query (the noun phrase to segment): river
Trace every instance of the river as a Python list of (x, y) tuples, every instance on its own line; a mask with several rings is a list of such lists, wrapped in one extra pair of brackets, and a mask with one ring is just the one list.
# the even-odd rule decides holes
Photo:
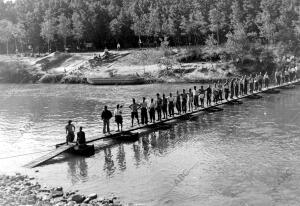
[(84, 126), (87, 139), (99, 136), (101, 132), (101, 122), (100, 117), (103, 106), (115, 107), (117, 103), (124, 104), (125, 112), (125, 125), (129, 125), (129, 111), (127, 107), (133, 97), (140, 101), (143, 96), (154, 97), (156, 92), (173, 93), (178, 89), (193, 87), (189, 84), (159, 84), (136, 86), (100, 86), (78, 85), (49, 85), (45, 84), (29, 85), (1, 84), (0, 89), (0, 173), (12, 173), (16, 171), (36, 176), (43, 185), (62, 186), (67, 190), (79, 189), (83, 193), (97, 193), (101, 196), (115, 194), (125, 201), (147, 205), (206, 205), (210, 206), (271, 205), (300, 205), (300, 189), (299, 185), (300, 175), (300, 89), (283, 90), (278, 94), (263, 94), (263, 99), (253, 100), (243, 100), (244, 105), (224, 106), (224, 111), (212, 114), (204, 113), (188, 121), (179, 121), (168, 130), (154, 132), (141, 136), (138, 142), (117, 144), (103, 150), (97, 148), (101, 142), (96, 143), (96, 154), (88, 159), (69, 155), (63, 155), (43, 166), (31, 170), (21, 167), (26, 163), (44, 154), (48, 150), (53, 149), (54, 145), (65, 140), (65, 132), (64, 127), (69, 119), (73, 119), (76, 126)]

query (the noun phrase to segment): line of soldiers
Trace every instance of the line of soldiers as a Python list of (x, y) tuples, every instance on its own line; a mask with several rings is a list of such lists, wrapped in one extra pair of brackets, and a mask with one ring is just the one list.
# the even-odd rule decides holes
[[(206, 102), (206, 106), (210, 106), (212, 103), (216, 104), (221, 101), (231, 99), (248, 94), (251, 94), (255, 91), (261, 91), (263, 87), (268, 88), (270, 83), (270, 79), (267, 71), (263, 76), (261, 73), (254, 75), (244, 76), (237, 78), (233, 78), (223, 81), (219, 81), (212, 85), (209, 84), (207, 88), (201, 86), (198, 90), (196, 85), (187, 91), (183, 89), (181, 94), (178, 90), (174, 96), (171, 92), (168, 97), (164, 94), (161, 96), (158, 92), (156, 95), (156, 99), (151, 98), (149, 104), (144, 96), (141, 103), (137, 103), (135, 99), (132, 99), (132, 103), (129, 107), (131, 111), (131, 125), (134, 126), (134, 120), (136, 119), (138, 125), (142, 124), (155, 123), (155, 121), (160, 121), (169, 117), (174, 117), (176, 108), (177, 115), (184, 114), (188, 111), (193, 111), (199, 108), (204, 108)], [(106, 133), (110, 134), (110, 119), (114, 116), (119, 131), (123, 129), (123, 118), (122, 114), (123, 106), (118, 104), (113, 113), (109, 111), (106, 105), (101, 115), (103, 122), (103, 133), (106, 134)], [(298, 69), (295, 65), (295, 67), (286, 68), (282, 70), (276, 70), (274, 78), (277, 85), (295, 80), (297, 79)], [(70, 122), (66, 127), (67, 137), (67, 142), (73, 142), (75, 135), (74, 136), (75, 127)], [(79, 132), (77, 135), (77, 142), (81, 144), (85, 142), (85, 135), (81, 127)], [(138, 118), (140, 113), (141, 119)]]
[[(141, 103), (137, 103), (135, 99), (132, 99), (132, 103), (129, 107), (131, 111), (131, 126), (134, 127), (134, 120), (137, 120), (138, 125), (143, 124), (153, 123), (156, 121), (160, 121), (169, 117), (174, 117), (176, 108), (177, 115), (184, 114), (188, 111), (193, 111), (199, 108), (204, 108), (206, 102), (206, 106), (210, 106), (213, 102), (215, 104), (221, 101), (226, 100), (248, 94), (251, 94), (255, 91), (261, 91), (263, 87), (268, 89), (270, 82), (270, 78), (267, 72), (263, 75), (259, 73), (255, 75), (244, 76), (237, 78), (232, 78), (225, 81), (219, 81), (212, 85), (209, 84), (206, 89), (202, 85), (199, 89), (195, 86), (187, 91), (183, 89), (181, 94), (178, 90), (174, 96), (171, 92), (168, 97), (164, 94), (157, 93), (155, 99), (151, 98), (149, 104), (145, 96), (143, 98)], [(103, 124), (103, 133), (110, 133), (109, 120), (114, 116), (118, 127), (118, 131), (122, 130), (123, 125), (122, 106), (118, 105), (117, 106), (113, 114), (105, 107), (102, 114)], [(279, 84), (297, 79), (297, 70), (292, 70), (289, 75), (285, 75), (282, 81), (277, 80), (278, 71), (275, 72), (275, 79), (277, 84)], [(280, 73), (287, 74), (286, 70)]]

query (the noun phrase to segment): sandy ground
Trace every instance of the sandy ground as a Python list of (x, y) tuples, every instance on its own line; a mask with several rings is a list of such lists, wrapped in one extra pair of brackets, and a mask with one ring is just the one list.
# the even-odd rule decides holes
[(204, 63), (200, 62), (190, 63), (180, 63), (170, 59), (172, 65), (170, 70), (166, 69), (166, 64), (161, 63), (161, 61), (170, 60), (163, 56), (162, 50), (156, 49), (148, 50), (133, 50), (109, 51), (109, 57), (105, 59), (103, 56), (105, 52), (73, 53), (66, 53), (56, 52), (36, 58), (30, 57), (18, 57), (15, 55), (5, 56), (7, 55), (0, 55), (0, 62), (19, 62), (32, 68), (34, 68), (34, 72), (57, 75), (62, 74), (68, 76), (74, 76), (82, 78), (86, 78), (95, 76), (100, 77), (109, 77), (113, 75), (123, 76), (128, 75), (150, 76), (154, 79), (160, 79), (167, 82), (173, 82), (185, 80), (193, 81), (194, 80), (219, 78), (217, 79), (225, 78), (230, 73), (234, 73), (236, 69), (232, 66), (228, 67), (229, 63)]

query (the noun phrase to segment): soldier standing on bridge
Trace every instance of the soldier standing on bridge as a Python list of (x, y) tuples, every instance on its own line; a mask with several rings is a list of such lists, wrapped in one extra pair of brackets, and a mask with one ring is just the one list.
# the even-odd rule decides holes
[(66, 135), (67, 133), (66, 140), (66, 144), (68, 144), (68, 142), (73, 142), (75, 137), (74, 131), (75, 133), (75, 127), (72, 123), (72, 120), (69, 120), (68, 123), (65, 128), (66, 130)]

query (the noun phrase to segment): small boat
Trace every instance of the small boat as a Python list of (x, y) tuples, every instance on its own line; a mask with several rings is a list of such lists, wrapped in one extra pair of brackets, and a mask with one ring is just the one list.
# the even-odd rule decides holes
[[(77, 145), (74, 143), (68, 143), (70, 144), (74, 144), (74, 147), (72, 147), (65, 152), (73, 154), (77, 155), (84, 156), (88, 157), (91, 156), (95, 154), (95, 150), (94, 145)], [(57, 148), (61, 146), (65, 145), (65, 143), (59, 143), (61, 144), (57, 144), (56, 147)]]
[(171, 128), (172, 126), (172, 125), (164, 123), (156, 123), (158, 124), (153, 124), (148, 126), (148, 128), (155, 130), (166, 130)]
[(292, 84), (291, 84), (289, 85), (287, 85), (280, 88), (282, 89), (294, 89), (296, 86)]
[(253, 95), (246, 96), (246, 98), (251, 99), (260, 99), (263, 97), (257, 94), (251, 94)]
[(243, 102), (241, 101), (235, 100), (231, 100), (233, 101), (226, 102), (226, 104), (231, 105), (236, 105), (243, 104)]
[(87, 80), (88, 83), (94, 85), (128, 85), (143, 84), (145, 83), (145, 79), (141, 77), (135, 76), (114, 76), (109, 78), (95, 77), (88, 77)]
[(178, 118), (181, 120), (188, 120), (192, 118), (193, 116), (190, 114), (186, 114), (181, 116)]
[(217, 107), (213, 106), (214, 107), (210, 107), (204, 110), (210, 113), (215, 112), (223, 111), (225, 109)]
[(292, 83), (295, 85), (300, 85), (300, 81), (296, 81), (298, 82)]
[(280, 93), (280, 90), (273, 89), (270, 89), (263, 91), (263, 93), (272, 94), (276, 94)]
[(120, 141), (130, 142), (134, 142), (138, 140), (139, 138), (139, 133), (125, 132), (123, 132), (118, 135), (114, 137), (111, 137), (114, 139)]

